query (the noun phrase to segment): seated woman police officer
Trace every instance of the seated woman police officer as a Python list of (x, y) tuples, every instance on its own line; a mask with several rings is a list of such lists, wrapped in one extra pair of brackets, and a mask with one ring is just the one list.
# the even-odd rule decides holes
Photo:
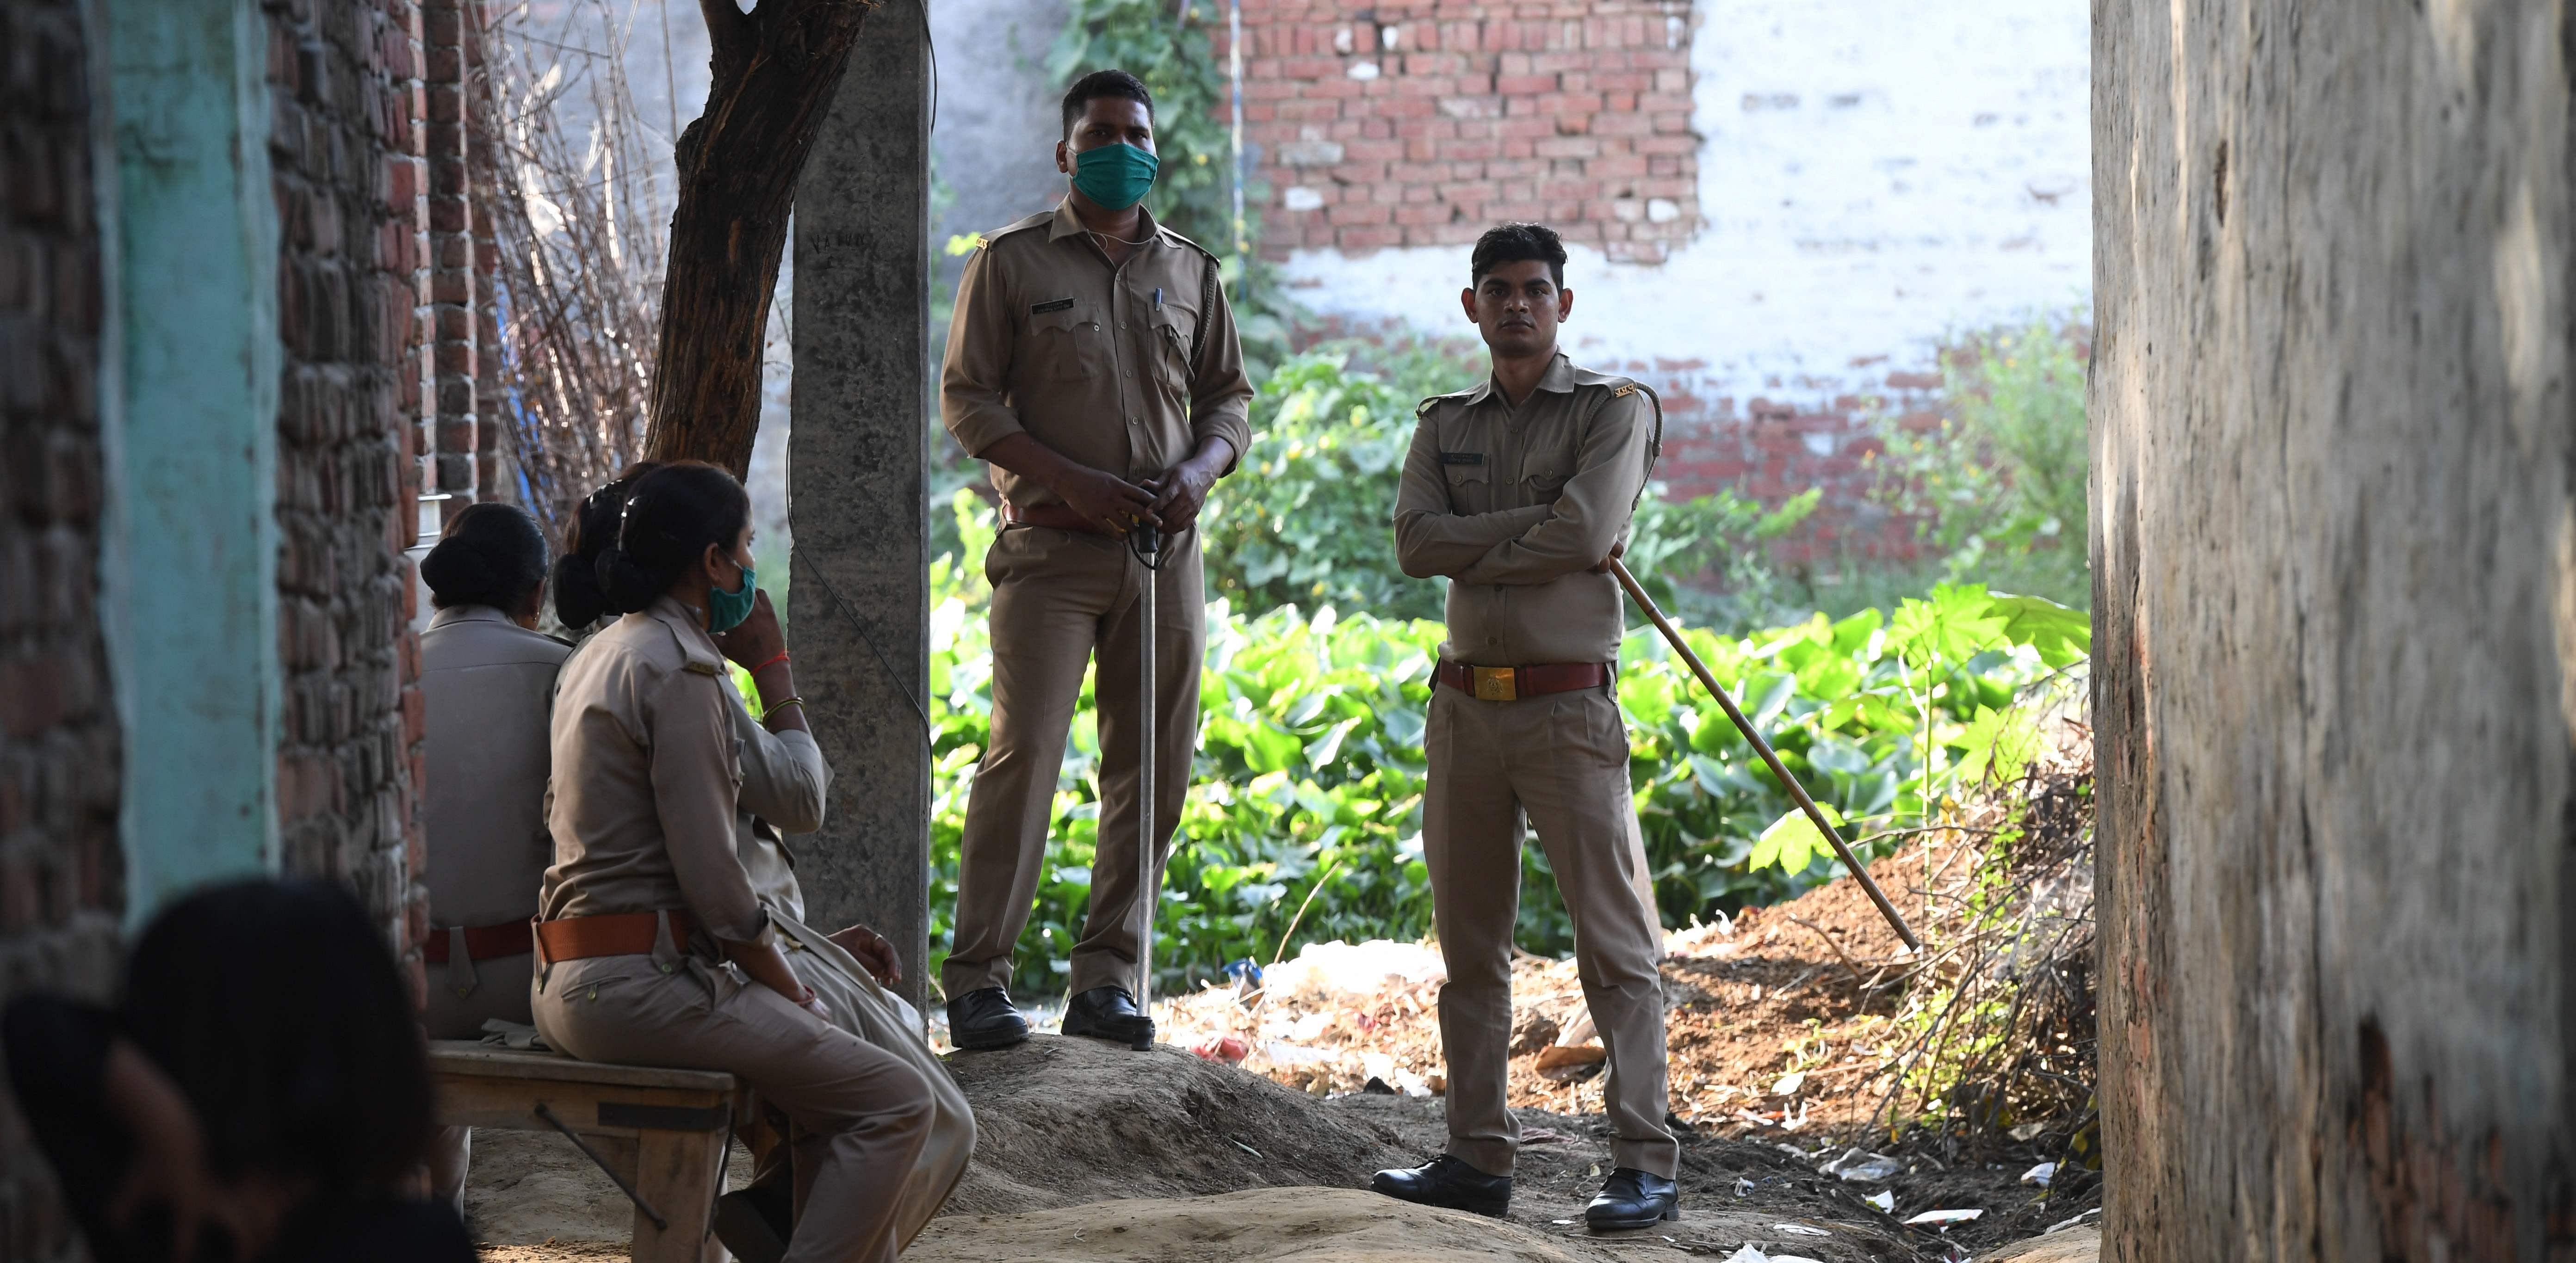
[(621, 513), (615, 543), (601, 551), (595, 568), (606, 609), (623, 616), (583, 645), (563, 669), (552, 718), (554, 860), (541, 889), (533, 1017), (550, 1045), (584, 1059), (734, 1071), (792, 1120), (796, 1223), (788, 1263), (895, 1258), (898, 1190), (914, 1169), (935, 1114), (929, 1085), (904, 1059), (831, 1024), (819, 999), (793, 972), (736, 852), (735, 819), (741, 776), (716, 634), (741, 623), (754, 606), (748, 496), (728, 473), (707, 464), (666, 465), (638, 479)]

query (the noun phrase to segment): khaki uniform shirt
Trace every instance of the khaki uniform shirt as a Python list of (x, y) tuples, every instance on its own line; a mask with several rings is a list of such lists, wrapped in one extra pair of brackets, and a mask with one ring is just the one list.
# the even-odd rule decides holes
[(688, 908), (711, 935), (727, 941), (764, 941), (769, 924), (736, 851), (736, 815), (744, 775), (722, 656), (693, 612), (665, 595), (646, 611), (626, 615), (582, 645), (562, 669), (551, 726), (552, 772), (550, 818), (555, 861), (544, 875), (539, 914), (546, 919)]
[[(1220, 437), (1231, 447), (1228, 472), (1249, 446), (1247, 407), (1253, 389), (1245, 375), (1235, 325), (1221, 287), (1206, 284), (1214, 256), (1146, 216), (1143, 243), (1114, 268), (1066, 201), (1050, 213), (1029, 216), (989, 236), (967, 261), (957, 294), (942, 377), (941, 408), (945, 426), (970, 455), (980, 457), (1003, 437), (1024, 432), (1075, 462), (1135, 482), (1160, 475), (1189, 457), (1202, 438)], [(1063, 504), (1055, 494), (996, 466), (990, 476), (1005, 500), (1023, 508)]]
[(1480, 667), (1606, 662), (1615, 659), (1625, 626), (1616, 578), (1591, 571), (1623, 539), (1659, 448), (1661, 417), (1653, 392), (1628, 379), (1580, 370), (1560, 353), (1530, 395), (1514, 408), (1490, 379), (1472, 389), (1423, 401), (1402, 477), (1394, 520), (1399, 563), (1409, 576), (1449, 576), (1443, 658)]
[(730, 722), (740, 753), (741, 783), (735, 833), (738, 856), (761, 903), (800, 923), (806, 916), (793, 855), (781, 835), (813, 833), (822, 827), (831, 774), (814, 738), (807, 732), (791, 729), (773, 733), (752, 717), (736, 691), (726, 689)]
[(551, 856), (545, 801), (549, 765), (548, 710), (559, 668), (572, 649), (563, 642), (521, 627), (497, 608), (459, 605), (438, 611), (421, 637), (422, 673), (420, 685), (427, 717), (424, 745), (427, 884), (434, 925), (474, 927), (524, 921), (536, 910), (540, 880)]

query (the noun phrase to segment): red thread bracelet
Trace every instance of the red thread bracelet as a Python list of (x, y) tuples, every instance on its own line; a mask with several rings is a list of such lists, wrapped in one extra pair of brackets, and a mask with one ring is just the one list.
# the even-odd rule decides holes
[(790, 661), (790, 654), (786, 651), (782, 650), (779, 654), (748, 669), (754, 675), (769, 666)]

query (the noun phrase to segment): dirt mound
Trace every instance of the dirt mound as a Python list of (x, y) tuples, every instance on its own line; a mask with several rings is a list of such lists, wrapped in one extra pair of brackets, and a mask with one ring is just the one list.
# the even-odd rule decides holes
[(1095, 1040), (1039, 1035), (1012, 1049), (951, 1054), (948, 1062), (975, 1109), (979, 1136), (973, 1165), (942, 1213), (994, 1215), (1137, 1197), (1180, 1197), (1287, 1186), (1361, 1187), (1376, 1169), (1407, 1163), (1391, 1132), (1255, 1075), (1210, 1062), (1163, 1044), (1142, 1053)]
[(1007, 1263), (1063, 1260), (1072, 1263), (1234, 1263), (1241, 1260), (1287, 1263), (1446, 1263), (1451, 1260), (1501, 1260), (1507, 1263), (1587, 1263), (1621, 1257), (1576, 1239), (1554, 1240), (1528, 1229), (1458, 1212), (1421, 1207), (1350, 1189), (1282, 1188), (1176, 1200), (1129, 1200), (1003, 1216), (951, 1216), (935, 1221), (904, 1255), (914, 1263)]

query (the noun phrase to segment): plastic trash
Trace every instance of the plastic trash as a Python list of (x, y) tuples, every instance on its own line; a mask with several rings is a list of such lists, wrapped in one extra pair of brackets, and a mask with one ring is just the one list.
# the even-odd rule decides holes
[(1895, 1208), (1895, 1200), (1892, 1192), (1884, 1190), (1862, 1199), (1883, 1213), (1892, 1214)]
[(1739, 1177), (1734, 1183), (1733, 1187), (1736, 1196), (1740, 1198), (1749, 1197), (1755, 1190), (1756, 1184), (1751, 1178)]
[(1773, 1263), (1772, 1257), (1752, 1244), (1747, 1244), (1725, 1259), (1722, 1263)]
[(1849, 1150), (1839, 1159), (1823, 1168), (1824, 1172), (1835, 1175), (1846, 1182), (1882, 1183), (1903, 1173), (1905, 1168), (1902, 1160), (1891, 1156), (1854, 1149)]
[(1902, 1221), (1909, 1226), (1931, 1226), (1942, 1227), (1974, 1221), (1986, 1213), (1981, 1209), (1947, 1209), (1926, 1211)]
[(2035, 1165), (2020, 1177), (2020, 1183), (2045, 1188), (2050, 1187), (2057, 1165), (2054, 1161)]
[(1773, 1230), (1796, 1236), (1829, 1237), (1833, 1235), (1827, 1230), (1810, 1226), (1784, 1223), (1774, 1223)]
[(1794, 1097), (1802, 1090), (1808, 1076), (1803, 1072), (1792, 1072), (1777, 1079), (1772, 1086), (1770, 1095), (1781, 1098)]
[(1227, 1064), (1239, 1064), (1250, 1055), (1251, 1047), (1245, 1039), (1232, 1033), (1211, 1037), (1191, 1046), (1190, 1051), (1200, 1058)]

